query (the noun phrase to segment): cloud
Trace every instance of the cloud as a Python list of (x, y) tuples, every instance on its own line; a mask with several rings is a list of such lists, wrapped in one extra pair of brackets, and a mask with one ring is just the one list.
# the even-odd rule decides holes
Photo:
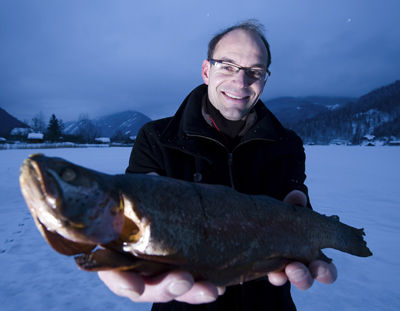
[(393, 0), (377, 4), (360, 0), (350, 2), (340, 1), (324, 2), (313, 0), (306, 3), (293, 0), (283, 1), (274, 0), (222, 1), (183, 2), (179, 0), (142, 2), (100, 0), (95, 3), (88, 1), (60, 1), (44, 0), (39, 2), (3, 0), (0, 7), (0, 83), (2, 87), (0, 94), (0, 106), (21, 119), (30, 118), (41, 110), (47, 113), (56, 113), (63, 119), (77, 118), (81, 112), (96, 115), (127, 108), (136, 109), (153, 117), (172, 114), (190, 90), (201, 83), (200, 69), (202, 60), (206, 57), (207, 43), (211, 36), (223, 28), (244, 19), (257, 18), (265, 24), (267, 37), (271, 43), (273, 61), (271, 69), (272, 75), (264, 94), (268, 98), (286, 95), (343, 95), (358, 96), (371, 89), (393, 81), (400, 70), (398, 57), (400, 50), (400, 29), (395, 27), (400, 4)]

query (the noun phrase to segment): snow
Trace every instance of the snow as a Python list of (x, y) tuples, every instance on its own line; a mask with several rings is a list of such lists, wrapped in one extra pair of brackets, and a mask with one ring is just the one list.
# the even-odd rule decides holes
[(10, 133), (12, 135), (27, 135), (29, 133), (30, 129), (28, 128), (13, 128)]
[(97, 137), (99, 138), (95, 138), (95, 140), (96, 142), (106, 144), (111, 142), (111, 141), (109, 137)]
[(368, 135), (365, 135), (362, 137), (369, 141), (371, 141), (375, 139), (375, 136), (370, 134), (366, 134)]
[(44, 136), (44, 134), (42, 133), (29, 133), (27, 137), (28, 140), (34, 139), (43, 140)]
[(332, 111), (337, 109), (341, 107), (339, 104), (336, 104), (332, 105), (327, 105), (326, 107), (330, 110)]
[[(332, 250), (325, 251), (328, 256), (332, 257), (339, 270), (339, 279), (332, 285), (324, 285), (316, 283), (310, 290), (304, 291), (293, 289), (293, 295), (298, 309), (303, 311), (326, 310), (364, 310), (400, 310), (400, 301), (398, 279), (400, 275), (400, 267), (398, 260), (400, 253), (400, 244), (398, 240), (400, 232), (400, 201), (398, 188), (400, 184), (400, 167), (397, 162), (400, 157), (400, 147), (320, 146), (306, 146), (308, 183), (313, 208), (327, 215), (338, 214), (342, 221), (356, 227), (365, 227), (367, 244), (375, 255), (368, 258), (360, 258)], [(130, 148), (116, 148), (76, 148), (29, 150), (0, 150), (0, 189), (1, 193), (0, 214), (0, 309), (5, 311), (18, 310), (132, 310), (141, 311), (150, 309), (150, 304), (138, 304), (112, 294), (98, 278), (96, 273), (89, 273), (78, 270), (72, 258), (58, 254), (48, 246), (36, 228), (20, 193), (18, 181), (19, 167), (28, 154), (40, 152), (50, 156), (60, 156), (78, 164), (110, 174), (123, 173), (128, 162)]]

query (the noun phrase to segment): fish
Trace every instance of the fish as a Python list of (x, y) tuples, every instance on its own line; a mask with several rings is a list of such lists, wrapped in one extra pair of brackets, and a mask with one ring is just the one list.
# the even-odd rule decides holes
[(367, 257), (372, 255), (364, 239), (364, 229), (358, 229), (341, 222), (337, 216), (326, 216), (306, 207), (291, 205), (265, 195), (250, 195), (239, 192), (227, 186), (189, 182), (168, 177), (145, 174), (107, 174), (77, 165), (61, 158), (46, 156), (42, 154), (33, 154), (23, 161), (20, 171), (20, 183), (21, 191), (38, 229), (48, 243), (55, 251), (68, 256), (74, 255), (76, 263), (81, 269), (89, 271), (110, 270), (131, 270), (148, 277), (176, 269), (190, 271), (196, 280), (207, 280), (219, 286), (233, 285), (266, 276), (268, 272), (282, 269), (288, 262), (297, 261), (307, 264), (316, 259), (331, 261), (320, 250), (330, 248), (361, 257)]

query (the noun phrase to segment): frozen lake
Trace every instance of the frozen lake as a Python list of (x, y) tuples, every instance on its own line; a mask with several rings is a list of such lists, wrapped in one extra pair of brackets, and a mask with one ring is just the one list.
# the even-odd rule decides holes
[[(308, 291), (292, 290), (298, 310), (306, 311), (317, 310), (389, 310), (400, 310), (400, 300), (399, 289), (400, 267), (399, 263), (400, 247), (399, 239), (400, 233), (400, 148), (388, 147), (307, 146), (306, 150), (307, 158), (307, 182), (310, 192), (311, 201), (315, 210), (328, 215), (338, 214), (343, 222), (356, 227), (365, 227), (367, 243), (375, 256), (367, 258), (359, 258), (333, 250), (327, 250), (326, 254), (334, 259), (339, 271), (339, 279), (331, 286), (316, 284)], [(115, 296), (104, 286), (95, 273), (88, 273), (78, 270), (73, 259), (57, 254), (45, 242), (36, 228), (20, 193), (18, 180), (19, 168), (23, 160), (31, 153), (41, 152), (49, 156), (59, 156), (81, 165), (108, 173), (123, 173), (128, 162), (130, 148), (84, 148), (80, 149), (8, 150), (0, 150), (0, 191), (1, 195), (0, 214), (0, 310), (24, 310), (150, 310), (150, 304), (135, 304), (126, 299)]]

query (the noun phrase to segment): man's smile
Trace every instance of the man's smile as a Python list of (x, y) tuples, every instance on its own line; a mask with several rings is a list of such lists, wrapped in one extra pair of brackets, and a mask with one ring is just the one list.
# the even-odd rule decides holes
[(246, 94), (236, 94), (226, 91), (221, 91), (222, 94), (231, 99), (238, 100), (247, 100), (250, 96)]

